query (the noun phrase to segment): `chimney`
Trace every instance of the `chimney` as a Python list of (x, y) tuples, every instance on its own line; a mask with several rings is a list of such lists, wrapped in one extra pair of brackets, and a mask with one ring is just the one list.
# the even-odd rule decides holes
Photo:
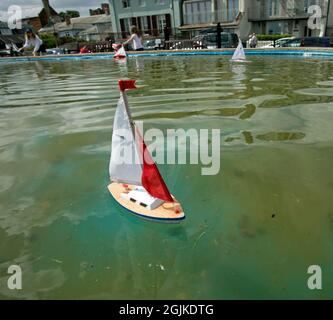
[(71, 23), (71, 19), (69, 15), (66, 15), (65, 18), (66, 25), (69, 26)]
[(42, 0), (43, 4), (43, 6), (45, 10), (47, 20), (48, 22), (51, 16), (51, 11), (50, 7), (49, 0)]
[(104, 14), (109, 15), (110, 15), (110, 7), (108, 3), (102, 3), (101, 5), (102, 11), (103, 9)]

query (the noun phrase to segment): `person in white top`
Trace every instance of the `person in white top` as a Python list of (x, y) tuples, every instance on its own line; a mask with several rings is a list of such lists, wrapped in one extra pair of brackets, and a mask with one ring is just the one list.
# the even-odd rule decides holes
[(142, 46), (141, 38), (140, 38), (138, 29), (136, 26), (132, 26), (131, 29), (131, 35), (129, 39), (122, 44), (125, 45), (131, 42), (132, 42), (132, 44), (133, 50), (138, 51), (143, 51), (144, 49), (143, 44)]
[(31, 29), (27, 29), (25, 33), (25, 43), (23, 47), (18, 50), (19, 51), (21, 51), (25, 49), (26, 48), (33, 48), (33, 55), (35, 56), (42, 53), (46, 52), (45, 47), (42, 40), (38, 37), (38, 35), (34, 33)]

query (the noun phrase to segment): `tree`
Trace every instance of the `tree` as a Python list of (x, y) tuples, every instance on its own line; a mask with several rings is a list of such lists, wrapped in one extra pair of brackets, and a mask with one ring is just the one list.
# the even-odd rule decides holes
[(61, 17), (62, 21), (65, 21), (65, 17), (68, 16), (71, 18), (80, 17), (80, 13), (78, 11), (72, 10), (68, 10), (65, 12), (60, 12), (59, 15)]
[(53, 48), (57, 46), (57, 40), (54, 34), (50, 33), (42, 33), (44, 34), (40, 34), (40, 36), (46, 48)]

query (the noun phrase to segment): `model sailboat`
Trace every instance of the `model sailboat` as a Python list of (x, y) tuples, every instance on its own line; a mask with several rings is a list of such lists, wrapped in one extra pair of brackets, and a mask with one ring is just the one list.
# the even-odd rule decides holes
[(125, 59), (127, 56), (127, 54), (123, 45), (121, 44), (113, 44), (112, 46), (114, 50), (114, 58), (117, 59)]
[(185, 215), (179, 203), (170, 193), (161, 175), (146, 146), (142, 136), (132, 119), (130, 110), (128, 104), (127, 96), (125, 91), (129, 89), (135, 89), (135, 80), (119, 80), (120, 97), (115, 114), (112, 139), (112, 146), (109, 170), (111, 183), (108, 187), (109, 191), (117, 202), (132, 213), (148, 219), (166, 222), (178, 222), (184, 219)]
[(232, 57), (231, 61), (236, 62), (245, 62), (246, 60), (246, 58), (243, 46), (241, 41), (239, 38), (239, 43)]

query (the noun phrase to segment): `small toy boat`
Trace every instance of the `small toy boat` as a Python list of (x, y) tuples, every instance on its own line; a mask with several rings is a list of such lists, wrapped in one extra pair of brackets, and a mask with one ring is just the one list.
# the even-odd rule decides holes
[(127, 58), (127, 54), (123, 45), (121, 44), (113, 44), (112, 46), (114, 50), (114, 59), (123, 59)]
[(120, 205), (132, 213), (146, 219), (164, 222), (179, 222), (186, 217), (181, 206), (174, 196), (171, 195), (161, 175), (146, 146), (142, 136), (132, 119), (130, 110), (128, 104), (127, 96), (125, 91), (129, 89), (135, 89), (135, 80), (119, 80), (120, 97), (115, 114), (112, 138), (112, 146), (109, 169), (111, 182), (108, 188), (111, 194)]
[(232, 62), (247, 62), (243, 46), (241, 41), (239, 38), (239, 43), (231, 59)]

